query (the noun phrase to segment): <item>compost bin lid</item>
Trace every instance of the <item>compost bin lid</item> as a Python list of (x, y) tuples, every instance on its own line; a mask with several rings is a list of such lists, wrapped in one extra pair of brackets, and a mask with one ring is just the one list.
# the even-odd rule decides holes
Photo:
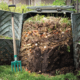
[(64, 9), (62, 10), (73, 8), (75, 6), (34, 6), (30, 7), (26, 7), (29, 9), (34, 9), (35, 10), (39, 8), (40, 9), (42, 9), (47, 10), (45, 9), (49, 10), (48, 9), (54, 10), (57, 9), (55, 10), (60, 9)]
[(34, 6), (30, 7), (26, 7), (29, 9), (33, 9), (35, 13), (36, 12), (41, 12), (42, 13), (47, 12), (45, 13), (54, 12), (60, 12), (58, 13), (67, 12), (72, 13), (74, 12), (66, 9), (69, 9), (75, 7), (73, 6)]

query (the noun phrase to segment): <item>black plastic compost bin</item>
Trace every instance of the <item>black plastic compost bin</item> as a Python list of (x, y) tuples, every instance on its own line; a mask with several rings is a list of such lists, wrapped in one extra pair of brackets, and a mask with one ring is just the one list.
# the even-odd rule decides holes
[[(25, 20), (32, 16), (35, 16), (36, 14), (45, 15), (50, 14), (54, 14), (54, 16), (63, 16), (63, 18), (65, 14), (67, 17), (71, 17), (72, 25), (72, 30), (73, 34), (74, 34), (78, 35), (78, 31), (77, 33), (79, 27), (75, 29), (75, 27), (74, 29), (75, 25), (80, 26), (76, 24), (79, 24), (79, 19), (80, 21), (79, 16), (80, 18), (79, 14), (73, 14), (73, 11), (70, 11), (66, 9), (73, 8), (73, 6), (36, 6), (34, 7), (28, 7), (28, 9), (32, 9), (35, 11), (31, 11), (23, 14), (18, 13), (14, 13), (14, 22), (15, 32), (16, 36), (15, 34), (17, 41), (16, 39), (17, 43), (17, 52), (19, 55), (20, 45), (21, 39), (21, 35), (23, 23)], [(1, 50), (0, 55), (0, 64), (3, 64), (4, 60), (5, 61), (9, 63), (12, 59), (13, 61), (13, 44), (11, 38), (10, 40), (8, 39), (0, 39), (0, 52)], [(12, 37), (12, 33), (11, 20), (11, 13), (8, 11), (4, 11), (0, 10), (0, 35), (11, 37)], [(77, 55), (75, 49), (77, 48), (75, 47), (77, 43), (75, 43), (75, 39), (76, 41), (77, 39), (76, 35), (75, 38), (73, 35), (74, 54), (75, 57), (75, 53), (77, 57)], [(74, 57), (74, 62), (76, 69), (78, 66), (77, 59)]]
[[(73, 11), (68, 10), (66, 9), (73, 8), (73, 6), (36, 6), (34, 7), (27, 7), (28, 9), (32, 9), (34, 10), (23, 14), (23, 21), (27, 20), (27, 19), (36, 15), (36, 14), (43, 15), (47, 16), (48, 15), (52, 16), (53, 15), (56, 17), (61, 16), (62, 17), (66, 17), (64, 16), (69, 17), (71, 18), (72, 26), (72, 35), (75, 34), (75, 31), (74, 25), (76, 21), (75, 18), (76, 17)], [(75, 56), (76, 52), (72, 53), (75, 55), (73, 55), (74, 57), (74, 67), (77, 68), (78, 68), (78, 64), (77, 59), (78, 58), (76, 54), (76, 58)], [(74, 41), (74, 40), (76, 36), (74, 38), (73, 36), (73, 46), (75, 46)], [(43, 66), (45, 65), (47, 64), (42, 63), (40, 64)], [(75, 47), (73, 47), (74, 52), (75, 51)], [(77, 32), (77, 29), (76, 27), (76, 31)], [(78, 34), (76, 33), (76, 35)], [(43, 64), (45, 64), (43, 65), (41, 64)], [(42, 72), (42, 71), (41, 70), (41, 72)]]
[(74, 63), (76, 68), (80, 68), (80, 13), (75, 13), (73, 14), (72, 15), (72, 20), (71, 18), (72, 22), (72, 28), (73, 40), (73, 44), (74, 58)]
[[(76, 30), (73, 28), (74, 26), (73, 27), (74, 23), (73, 25), (74, 21), (73, 21), (74, 17), (74, 13), (73, 15), (74, 12), (69, 10), (66, 10), (74, 7), (72, 6), (36, 6), (34, 7), (28, 7), (26, 8), (31, 9), (35, 10), (27, 13), (25, 13), (23, 17), (24, 17), (24, 20), (28, 19), (28, 18), (37, 14), (42, 15), (48, 16), (46, 15), (50, 14), (52, 16), (53, 14), (56, 18), (58, 16), (65, 17), (63, 16), (70, 17), (71, 18), (71, 22), (73, 22), (73, 23), (72, 24), (72, 36), (74, 32), (73, 30)], [(75, 59), (76, 59), (74, 56), (75, 54), (76, 52), (73, 53), (74, 55), (73, 54), (74, 59), (74, 67), (77, 68), (77, 63)], [(75, 45), (74, 42), (74, 36), (73, 39), (73, 47)], [(75, 47), (72, 48), (75, 49)]]

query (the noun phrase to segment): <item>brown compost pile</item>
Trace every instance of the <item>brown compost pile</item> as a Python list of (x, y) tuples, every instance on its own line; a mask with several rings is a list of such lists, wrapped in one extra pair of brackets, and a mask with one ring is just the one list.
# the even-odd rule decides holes
[[(56, 70), (59, 74), (61, 74), (69, 72), (73, 72), (74, 68), (73, 51), (72, 34), (71, 23), (69, 18), (56, 17), (50, 16), (50, 17), (46, 18), (48, 17), (42, 17), (37, 20), (36, 17), (32, 17), (26, 21), (25, 22), (23, 26), (22, 39), (21, 43), (21, 47), (19, 57), (21, 59), (22, 63), (22, 65), (26, 67), (29, 71), (33, 72), (44, 73), (49, 73), (53, 75), (56, 74)], [(38, 16), (40, 15), (35, 15)]]

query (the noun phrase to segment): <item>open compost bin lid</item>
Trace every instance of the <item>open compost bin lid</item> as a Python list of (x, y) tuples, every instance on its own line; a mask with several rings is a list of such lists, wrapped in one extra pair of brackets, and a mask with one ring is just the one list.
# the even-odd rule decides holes
[(58, 13), (63, 12), (70, 12), (70, 13), (74, 12), (66, 9), (70, 9), (74, 7), (75, 6), (33, 6), (31, 7), (27, 7), (28, 9), (32, 9), (36, 12), (60, 12)]

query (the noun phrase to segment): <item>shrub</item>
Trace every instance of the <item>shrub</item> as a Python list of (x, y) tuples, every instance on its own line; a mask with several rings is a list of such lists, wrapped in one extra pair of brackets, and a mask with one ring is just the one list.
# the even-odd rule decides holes
[[(19, 13), (23, 13), (21, 12), (25, 13), (32, 10), (28, 9), (27, 8), (28, 5), (22, 4), (20, 3), (16, 5), (16, 7), (15, 12)], [(7, 3), (6, 3), (2, 1), (0, 4), (0, 10), (2, 10), (9, 11)], [(9, 9), (12, 10), (10, 11), (14, 12), (14, 8), (13, 7)]]

